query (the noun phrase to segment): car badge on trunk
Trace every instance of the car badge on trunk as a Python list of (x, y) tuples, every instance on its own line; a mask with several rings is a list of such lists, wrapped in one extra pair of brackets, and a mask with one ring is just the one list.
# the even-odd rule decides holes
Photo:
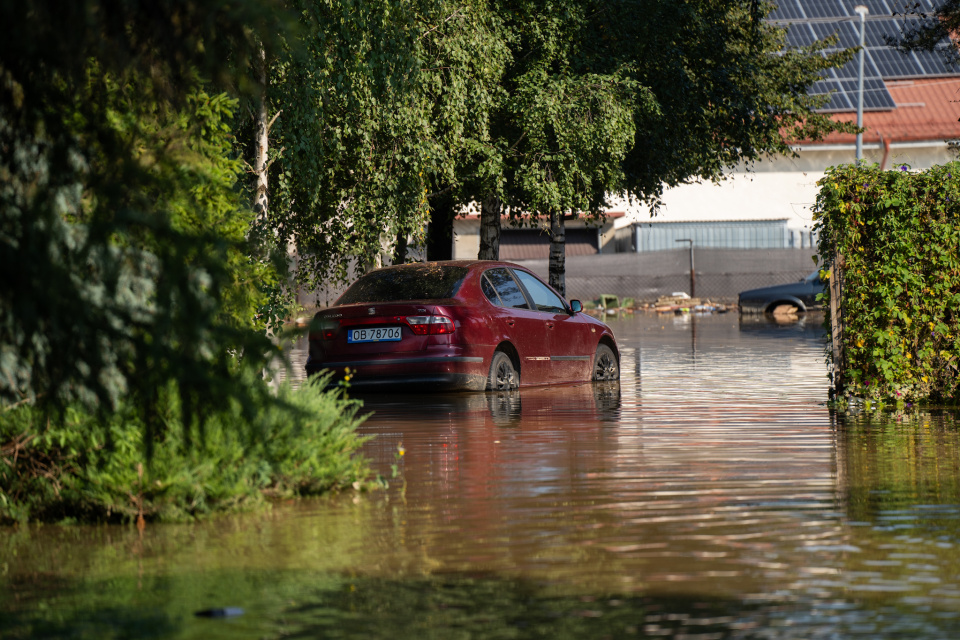
[(373, 307), (369, 308), (368, 309), (368, 315), (375, 315), (376, 311), (377, 310)]

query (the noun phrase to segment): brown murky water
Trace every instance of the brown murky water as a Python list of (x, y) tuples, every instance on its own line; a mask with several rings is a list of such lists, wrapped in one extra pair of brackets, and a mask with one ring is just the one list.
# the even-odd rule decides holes
[[(506, 394), (367, 396), (366, 453), (390, 486), (387, 491), (278, 505), (271, 513), (196, 525), (149, 527), (142, 537), (128, 527), (52, 527), (0, 533), (0, 637), (345, 637), (510, 638), (659, 637), (740, 638), (957, 637), (960, 633), (960, 438), (953, 414), (838, 419), (826, 408), (827, 385), (819, 318), (788, 326), (741, 322), (735, 313), (715, 316), (640, 316), (611, 321), (623, 350), (621, 384), (551, 387)], [(195, 618), (192, 612), (211, 607), (242, 607), (244, 615), (214, 620)]]

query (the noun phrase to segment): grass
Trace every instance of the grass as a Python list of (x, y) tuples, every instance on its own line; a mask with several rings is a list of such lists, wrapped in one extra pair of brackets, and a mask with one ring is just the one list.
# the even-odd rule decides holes
[(152, 458), (147, 459), (142, 416), (132, 405), (106, 415), (73, 406), (58, 416), (45, 415), (32, 406), (21, 406), (0, 412), (0, 524), (34, 521), (63, 522), (185, 521), (217, 513), (262, 508), (270, 498), (315, 495), (348, 487), (363, 488), (371, 474), (366, 460), (356, 454), (364, 439), (355, 432), (362, 420), (359, 402), (347, 399), (340, 391), (323, 391), (322, 380), (314, 380), (296, 389), (283, 385), (272, 401), (266, 401), (251, 414), (236, 406), (207, 417), (199, 437), (188, 443), (176, 400), (172, 393), (161, 405), (157, 418), (164, 424), (163, 435), (154, 440)]

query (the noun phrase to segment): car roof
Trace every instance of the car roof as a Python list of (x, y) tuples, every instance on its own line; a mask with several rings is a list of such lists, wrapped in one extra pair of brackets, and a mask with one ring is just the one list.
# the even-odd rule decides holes
[[(474, 259), (468, 260), (463, 259), (459, 260), (432, 261), (408, 263), (397, 265), (391, 265), (395, 268), (401, 268), (421, 266), (426, 265), (447, 266), (451, 266), (471, 268), (476, 267), (505, 266), (513, 268), (525, 268), (520, 265), (506, 261), (494, 260), (478, 260)], [(383, 268), (390, 268), (389, 266)]]

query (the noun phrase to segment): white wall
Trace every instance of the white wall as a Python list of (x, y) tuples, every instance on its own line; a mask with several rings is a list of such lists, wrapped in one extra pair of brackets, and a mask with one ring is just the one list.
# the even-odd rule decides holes
[[(654, 218), (663, 222), (787, 219), (789, 228), (809, 230), (812, 226), (812, 209), (818, 193), (817, 181), (823, 177), (827, 167), (853, 162), (856, 157), (854, 145), (810, 145), (798, 149), (798, 158), (778, 157), (756, 163), (750, 170), (739, 168), (720, 184), (702, 183), (684, 185), (670, 189), (664, 195), (664, 205)], [(923, 169), (955, 159), (944, 142), (933, 142), (892, 144), (886, 168), (907, 164), (914, 169)], [(616, 201), (612, 209), (628, 211), (624, 219), (618, 220), (618, 226), (650, 219), (650, 208)], [(882, 146), (864, 145), (864, 158), (867, 162), (880, 164), (883, 154)]]

